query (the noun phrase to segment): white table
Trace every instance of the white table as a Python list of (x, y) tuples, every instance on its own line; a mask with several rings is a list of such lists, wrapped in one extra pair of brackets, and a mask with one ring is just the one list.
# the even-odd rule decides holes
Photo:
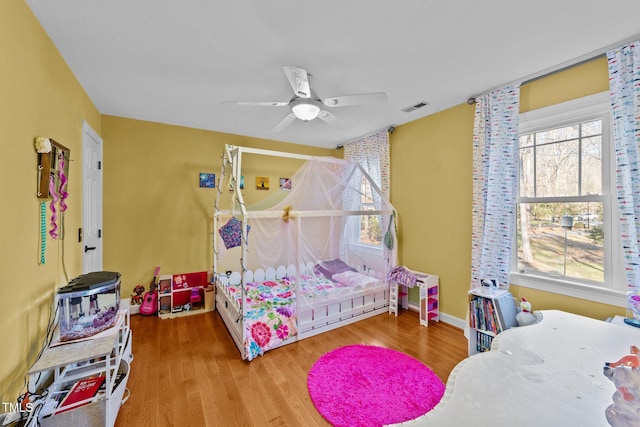
[(432, 411), (414, 420), (399, 424), (410, 426), (478, 426), (533, 427), (608, 426), (604, 410), (611, 404), (615, 386), (603, 373), (604, 362), (614, 362), (629, 353), (631, 344), (640, 346), (640, 329), (601, 321), (560, 311), (543, 311), (541, 323), (519, 328), (512, 328), (500, 334), (493, 340), (492, 351), (475, 355), (464, 360), (454, 368), (449, 378), (443, 399)]

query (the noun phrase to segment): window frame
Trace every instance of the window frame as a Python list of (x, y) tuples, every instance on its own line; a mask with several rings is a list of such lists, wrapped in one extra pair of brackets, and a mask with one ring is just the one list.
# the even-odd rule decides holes
[[(368, 215), (359, 215), (357, 219), (357, 225), (352, 230), (350, 234), (349, 243), (351, 245), (363, 248), (364, 251), (370, 249), (376, 251), (382, 251), (384, 234), (386, 230), (383, 229), (383, 224), (382, 217), (378, 214), (378, 219), (382, 234), (380, 242), (377, 244), (364, 243), (361, 239), (360, 227), (364, 217)], [(362, 212), (366, 212), (368, 207), (372, 207), (375, 211), (375, 201), (367, 202), (362, 202), (362, 196), (366, 193), (366, 189), (362, 189), (362, 185), (368, 185), (372, 196), (375, 190), (372, 185), (372, 183), (367, 176), (363, 175), (362, 178), (361, 188), (362, 192), (360, 196), (360, 200), (358, 202), (358, 210)]]
[[(520, 114), (519, 135), (542, 131), (598, 119), (602, 119), (602, 196), (588, 196), (603, 202), (603, 226), (605, 238), (603, 243), (605, 272), (603, 283), (584, 280), (552, 277), (543, 273), (518, 271), (517, 229), (514, 225), (511, 266), (511, 284), (622, 307), (626, 307), (626, 282), (622, 260), (621, 244), (618, 230), (617, 211), (615, 192), (615, 163), (610, 101), (608, 91), (526, 112)], [(542, 198), (520, 197), (518, 192), (516, 204), (541, 201), (558, 202), (571, 201), (571, 197), (552, 197)]]

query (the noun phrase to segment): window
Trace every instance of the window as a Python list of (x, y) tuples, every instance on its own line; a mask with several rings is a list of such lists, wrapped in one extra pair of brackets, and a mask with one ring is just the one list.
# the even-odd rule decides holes
[(573, 278), (601, 283), (604, 282), (604, 256), (602, 172), (602, 118), (594, 120), (520, 135), (520, 176), (518, 213), (517, 218), (518, 270), (523, 271), (529, 270), (567, 278)]
[(621, 260), (617, 232), (615, 199), (610, 196), (615, 189), (610, 187), (610, 171), (615, 169), (609, 164), (612, 159), (610, 143), (610, 110), (608, 94), (604, 93), (521, 114), (519, 148), (520, 171), (516, 221), (516, 249), (513, 259), (512, 283), (586, 299), (624, 306)]
[[(373, 246), (381, 246), (383, 234), (379, 215), (363, 215), (359, 217), (360, 219), (359, 234), (358, 243)], [(373, 190), (370, 181), (363, 176), (361, 185), (360, 206), (360, 210), (365, 211), (371, 211), (376, 210), (374, 200)]]
[[(373, 211), (380, 211), (383, 204), (387, 210), (387, 203), (381, 203), (380, 194), (388, 194), (389, 188), (389, 135), (387, 130), (382, 130), (344, 145), (344, 158), (348, 160), (357, 161), (366, 173), (357, 173), (351, 177), (355, 187), (359, 187), (358, 199), (351, 200), (349, 206), (362, 212)], [(357, 224), (351, 224), (352, 229), (349, 233), (349, 241), (354, 244), (359, 245), (361, 250), (372, 251), (382, 250), (382, 242), (388, 220), (372, 213), (370, 214), (357, 215)]]

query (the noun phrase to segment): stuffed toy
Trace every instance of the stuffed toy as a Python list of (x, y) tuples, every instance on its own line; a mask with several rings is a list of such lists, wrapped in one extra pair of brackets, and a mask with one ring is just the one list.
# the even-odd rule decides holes
[(523, 298), (520, 304), (520, 311), (516, 315), (516, 319), (518, 326), (525, 326), (530, 325), (536, 323), (537, 319), (535, 315), (531, 310), (531, 304)]
[(612, 395), (613, 404), (608, 407), (605, 412), (606, 418), (609, 424), (614, 427), (631, 427), (640, 425), (640, 349), (632, 344), (630, 354), (624, 356), (616, 362), (610, 363), (605, 363), (604, 371), (604, 375), (612, 381), (616, 387), (617, 391)]
[(140, 285), (137, 285), (134, 289), (134, 296), (132, 293), (131, 303), (137, 305), (141, 305), (143, 301), (143, 294), (145, 290), (144, 286)]

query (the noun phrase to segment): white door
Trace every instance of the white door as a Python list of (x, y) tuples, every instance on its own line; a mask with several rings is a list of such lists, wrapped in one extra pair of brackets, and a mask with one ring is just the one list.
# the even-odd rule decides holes
[(102, 189), (103, 179), (102, 170), (103, 142), (101, 137), (84, 120), (83, 125), (83, 139), (82, 143), (83, 157), (83, 174), (82, 178), (83, 186), (82, 242), (83, 254), (83, 273), (86, 273), (103, 270), (103, 256), (102, 233), (103, 226), (102, 217), (102, 206), (103, 198)]

